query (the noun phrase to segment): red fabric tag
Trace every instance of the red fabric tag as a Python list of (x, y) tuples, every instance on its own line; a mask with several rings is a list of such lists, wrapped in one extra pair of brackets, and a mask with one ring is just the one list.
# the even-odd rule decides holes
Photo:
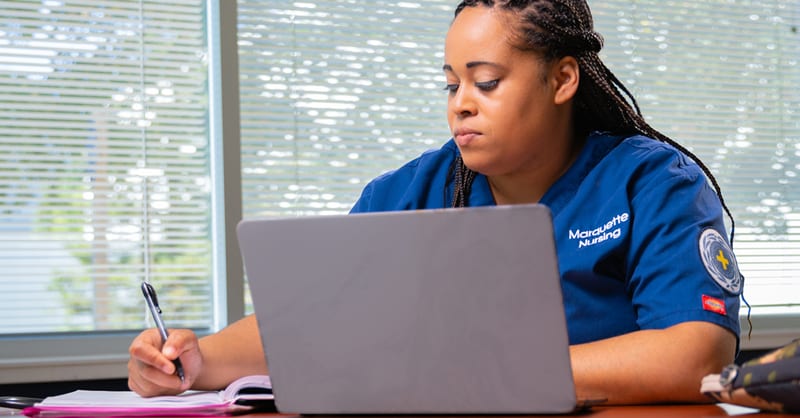
[(714, 312), (722, 315), (726, 315), (726, 307), (724, 301), (722, 300), (705, 295), (702, 295), (703, 310)]

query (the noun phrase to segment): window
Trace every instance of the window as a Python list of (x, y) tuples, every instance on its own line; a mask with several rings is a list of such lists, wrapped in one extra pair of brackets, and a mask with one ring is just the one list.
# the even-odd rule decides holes
[[(108, 2), (45, 0), (4, 2), (0, 26), (0, 257), (4, 268), (0, 283), (4, 303), (0, 304), (0, 334), (3, 338), (3, 363), (21, 365), (26, 357), (42, 368), (78, 352), (70, 361), (94, 365), (102, 363), (110, 347), (122, 347), (124, 353), (133, 333), (151, 325), (138, 284), (147, 279), (156, 286), (170, 326), (210, 329), (213, 325), (211, 194), (208, 47), (206, 32), (206, 4), (201, 0)], [(15, 375), (2, 370), (3, 379), (36, 380), (36, 374)], [(103, 348), (91, 363), (92, 345), (100, 342)], [(124, 371), (124, 355), (114, 358)]]
[[(240, 216), (346, 213), (367, 181), (448, 140), (442, 72), (443, 38), (452, 17), (453, 1), (286, 0), (178, 0), (166, 3), (149, 0), (104, 3), (85, 0), (20, 0), (4, 2), (0, 33), (0, 258), (5, 269), (0, 284), (0, 383), (125, 376), (126, 347), (135, 333), (150, 324), (137, 284), (147, 278), (158, 288), (168, 325), (212, 332), (242, 311), (242, 275), (232, 231)], [(607, 38), (603, 58), (634, 93), (650, 123), (696, 152), (716, 174), (737, 221), (735, 249), (747, 280), (745, 295), (754, 307), (755, 339), (742, 341), (744, 349), (781, 345), (797, 334), (800, 255), (798, 236), (800, 137), (798, 82), (800, 3), (796, 1), (617, 1), (591, 2), (598, 30)], [(238, 42), (238, 60), (221, 58), (235, 50)]]
[[(796, 1), (773, 0), (753, 2), (730, 1), (680, 2), (640, 1), (593, 4), (597, 26), (607, 39), (605, 58), (617, 75), (632, 89), (651, 124), (687, 146), (709, 166), (721, 184), (725, 198), (736, 219), (734, 250), (745, 279), (744, 296), (753, 307), (755, 339), (742, 338), (743, 347), (781, 345), (797, 336), (800, 295), (800, 257), (798, 251), (798, 210), (800, 206), (800, 124), (797, 117), (800, 105), (797, 87), (800, 83), (800, 35), (800, 4)], [(743, 322), (744, 336), (749, 330), (747, 323)]]
[(289, 1), (246, 1), (238, 2), (242, 154), (242, 199), (244, 216), (298, 216), (316, 214), (347, 213), (367, 181), (384, 171), (398, 166), (427, 149), (437, 146), (448, 131), (444, 110), (444, 81), (441, 70), (443, 36), (448, 26), (453, 2), (440, 0), (415, 3), (376, 1), (321, 1), (300, 3)]
[(452, 1), (394, 2), (342, 1), (308, 2), (247, 0), (239, 2), (239, 39), (242, 131), (243, 199), (244, 215), (298, 215), (348, 212), (367, 180), (414, 157), (424, 150), (437, 146), (446, 138), (448, 129), (444, 114), (444, 80), (442, 76), (443, 36), (447, 29), (452, 11)]
[[(301, 2), (244, 0), (239, 2), (239, 27), (242, 124), (243, 205), (245, 215), (298, 215), (347, 212), (368, 180), (418, 155), (424, 149), (440, 146), (449, 136), (444, 116), (445, 100), (441, 70), (443, 41), (456, 2), (316, 1)], [(800, 294), (800, 247), (796, 244), (800, 193), (797, 176), (800, 171), (800, 98), (796, 88), (800, 81), (799, 2), (778, 0), (741, 3), (737, 1), (619, 1), (591, 2), (597, 29), (607, 39), (602, 58), (633, 92), (650, 124), (693, 150), (715, 173), (736, 220), (735, 249), (746, 280), (745, 296), (754, 308), (754, 340), (743, 340), (743, 347), (777, 346), (798, 331), (792, 327)]]

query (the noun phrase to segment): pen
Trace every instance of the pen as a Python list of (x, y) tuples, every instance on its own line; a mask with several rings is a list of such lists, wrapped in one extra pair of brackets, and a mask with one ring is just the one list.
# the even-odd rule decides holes
[[(145, 299), (151, 313), (154, 321), (162, 337), (162, 343), (167, 342), (168, 334), (165, 325), (161, 317), (161, 310), (158, 303), (157, 295), (153, 286), (146, 282), (142, 282), (141, 288)], [(185, 378), (183, 368), (179, 358), (173, 359), (173, 364), (175, 365), (177, 374), (181, 381), (184, 382)]]

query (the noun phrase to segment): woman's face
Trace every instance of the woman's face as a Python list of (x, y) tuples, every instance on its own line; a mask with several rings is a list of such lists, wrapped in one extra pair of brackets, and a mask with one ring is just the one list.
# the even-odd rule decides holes
[[(448, 123), (466, 165), (473, 170), (488, 176), (503, 176), (521, 174), (536, 175), (542, 171), (556, 171), (553, 159), (562, 159), (571, 137), (568, 107), (559, 102), (558, 94), (559, 86), (558, 63), (546, 63), (537, 53), (521, 51), (510, 44), (510, 28), (513, 17), (509, 12), (479, 6), (465, 8), (455, 19), (446, 37), (444, 71), (446, 76), (448, 95)], [(563, 170), (563, 160), (557, 170)]]

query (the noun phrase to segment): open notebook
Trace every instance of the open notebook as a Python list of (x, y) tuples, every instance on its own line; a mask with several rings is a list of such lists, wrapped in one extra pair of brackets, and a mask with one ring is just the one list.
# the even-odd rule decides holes
[(83, 417), (92, 416), (209, 416), (252, 411), (256, 409), (260, 410), (274, 405), (269, 376), (254, 375), (241, 378), (233, 382), (224, 391), (191, 391), (175, 396), (161, 396), (144, 398), (131, 391), (106, 391), (80, 390), (47, 398), (33, 407), (24, 409), (23, 414), (33, 416)]
[(566, 327), (550, 212), (546, 206), (526, 205), (273, 219), (248, 219), (238, 225), (238, 235), (278, 408), (282, 412), (313, 414), (417, 413), (422, 414), (516, 414), (572, 412), (577, 406), (571, 371)]

